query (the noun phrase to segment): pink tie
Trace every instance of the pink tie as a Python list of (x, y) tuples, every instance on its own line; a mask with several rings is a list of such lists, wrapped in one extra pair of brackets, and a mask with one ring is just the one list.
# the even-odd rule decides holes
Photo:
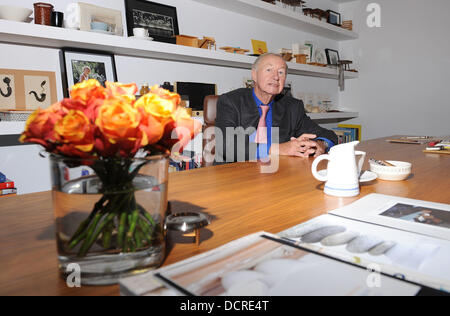
[(259, 121), (256, 134), (255, 143), (261, 143), (266, 144), (267, 142), (267, 132), (266, 117), (270, 107), (267, 105), (261, 105), (262, 114)]

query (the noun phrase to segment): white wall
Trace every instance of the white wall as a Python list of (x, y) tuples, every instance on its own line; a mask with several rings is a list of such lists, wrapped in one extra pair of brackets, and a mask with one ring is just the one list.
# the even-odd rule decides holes
[(366, 19), (369, 14), (366, 10), (367, 5), (374, 1), (364, 0), (345, 4), (340, 7), (344, 12), (344, 18), (353, 19), (355, 30), (361, 36), (358, 40), (342, 43), (340, 49), (356, 61), (356, 67), (360, 72), (360, 79), (347, 81), (347, 90), (340, 95), (341, 105), (359, 111), (361, 117), (354, 121), (363, 125), (363, 138), (369, 139), (397, 134), (448, 135), (450, 131), (449, 125), (450, 113), (450, 44), (448, 32), (450, 28), (450, 1), (446, 0), (423, 1), (417, 0), (379, 0), (375, 2), (381, 5), (381, 28), (369, 28), (366, 23)]
[[(216, 37), (218, 47), (231, 46), (251, 49), (251, 38), (267, 41), (269, 50), (274, 51), (280, 48), (290, 48), (293, 43), (302, 43), (306, 40), (315, 41), (320, 47), (338, 49), (338, 43), (334, 41), (273, 24), (260, 20), (237, 14), (189, 0), (158, 0), (157, 2), (177, 7), (180, 33), (199, 37), (208, 36)], [(116, 56), (118, 80), (125, 83), (135, 82), (139, 85), (145, 82), (151, 84), (161, 84), (165, 81), (183, 81), (216, 83), (220, 94), (243, 86), (244, 78), (250, 78), (250, 71), (247, 70), (179, 62), (172, 62), (153, 59), (135, 58), (124, 56)], [(46, 161), (39, 157), (35, 146), (27, 146), (17, 150), (13, 147), (0, 147), (0, 170), (16, 182), (21, 194), (50, 189), (49, 173)], [(55, 71), (57, 80), (58, 98), (62, 99), (62, 90), (58, 50), (0, 43), (0, 68)], [(336, 80), (289, 75), (288, 80), (292, 85), (294, 94), (303, 93), (327, 94), (336, 106), (340, 103)], [(89, 0), (85, 2), (124, 11), (124, 0)], [(1, 4), (12, 4), (33, 8), (34, 0), (0, 0)], [(75, 2), (72, 0), (45, 1), (52, 3), (57, 11), (64, 11), (68, 3)], [(326, 0), (316, 0), (317, 7), (337, 9), (337, 4)], [(41, 187), (36, 189), (35, 182), (40, 181)], [(34, 173), (28, 169), (20, 166), (30, 166)], [(123, 13), (124, 29), (126, 30), (125, 17)]]

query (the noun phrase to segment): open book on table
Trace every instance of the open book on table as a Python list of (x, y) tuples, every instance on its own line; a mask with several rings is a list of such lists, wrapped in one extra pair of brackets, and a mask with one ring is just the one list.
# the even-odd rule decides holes
[(252, 234), (210, 251), (142, 275), (121, 279), (120, 284), (121, 293), (125, 295), (192, 295), (265, 296), (288, 295), (416, 295), (426, 290), (450, 291), (450, 230), (449, 225), (450, 205), (434, 203), (376, 194), (372, 194), (346, 206), (274, 235), (263, 232)]

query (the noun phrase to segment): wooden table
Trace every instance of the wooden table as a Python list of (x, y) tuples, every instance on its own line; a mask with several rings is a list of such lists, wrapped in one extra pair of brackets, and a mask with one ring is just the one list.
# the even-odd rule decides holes
[[(279, 171), (273, 174), (260, 174), (260, 165), (256, 163), (239, 163), (170, 174), (169, 185), (169, 198), (176, 211), (189, 210), (200, 210), (215, 218), (210, 225), (202, 231), (202, 239), (200, 247), (184, 239), (175, 244), (177, 235), (169, 234), (169, 252), (164, 263), (166, 265), (209, 250), (248, 234), (262, 230), (273, 233), (277, 233), (288, 228), (334, 209), (350, 203), (370, 193), (380, 193), (450, 204), (450, 159), (449, 155), (423, 154), (424, 145), (392, 144), (382, 139), (363, 142), (356, 148), (367, 152), (367, 158), (407, 161), (413, 163), (413, 175), (405, 181), (395, 182), (377, 180), (362, 186), (360, 196), (353, 198), (339, 198), (328, 196), (323, 193), (323, 184), (314, 179), (310, 170), (313, 159), (281, 157)], [(68, 288), (64, 280), (59, 277), (53, 223), (51, 191), (33, 194), (0, 198), (0, 295), (119, 295), (118, 286)], [(367, 160), (363, 169), (368, 169)]]

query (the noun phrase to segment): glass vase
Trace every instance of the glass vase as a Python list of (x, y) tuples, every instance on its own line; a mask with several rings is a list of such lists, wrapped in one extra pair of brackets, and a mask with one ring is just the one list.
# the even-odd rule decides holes
[(161, 265), (165, 255), (165, 240), (163, 226), (167, 208), (168, 156), (164, 155), (141, 158), (106, 158), (92, 159), (70, 158), (54, 155), (50, 155), (54, 212), (56, 223), (56, 238), (60, 273), (66, 278), (72, 274), (74, 266), (79, 270), (81, 284), (90, 285), (103, 285), (116, 283), (120, 277), (147, 271)]

